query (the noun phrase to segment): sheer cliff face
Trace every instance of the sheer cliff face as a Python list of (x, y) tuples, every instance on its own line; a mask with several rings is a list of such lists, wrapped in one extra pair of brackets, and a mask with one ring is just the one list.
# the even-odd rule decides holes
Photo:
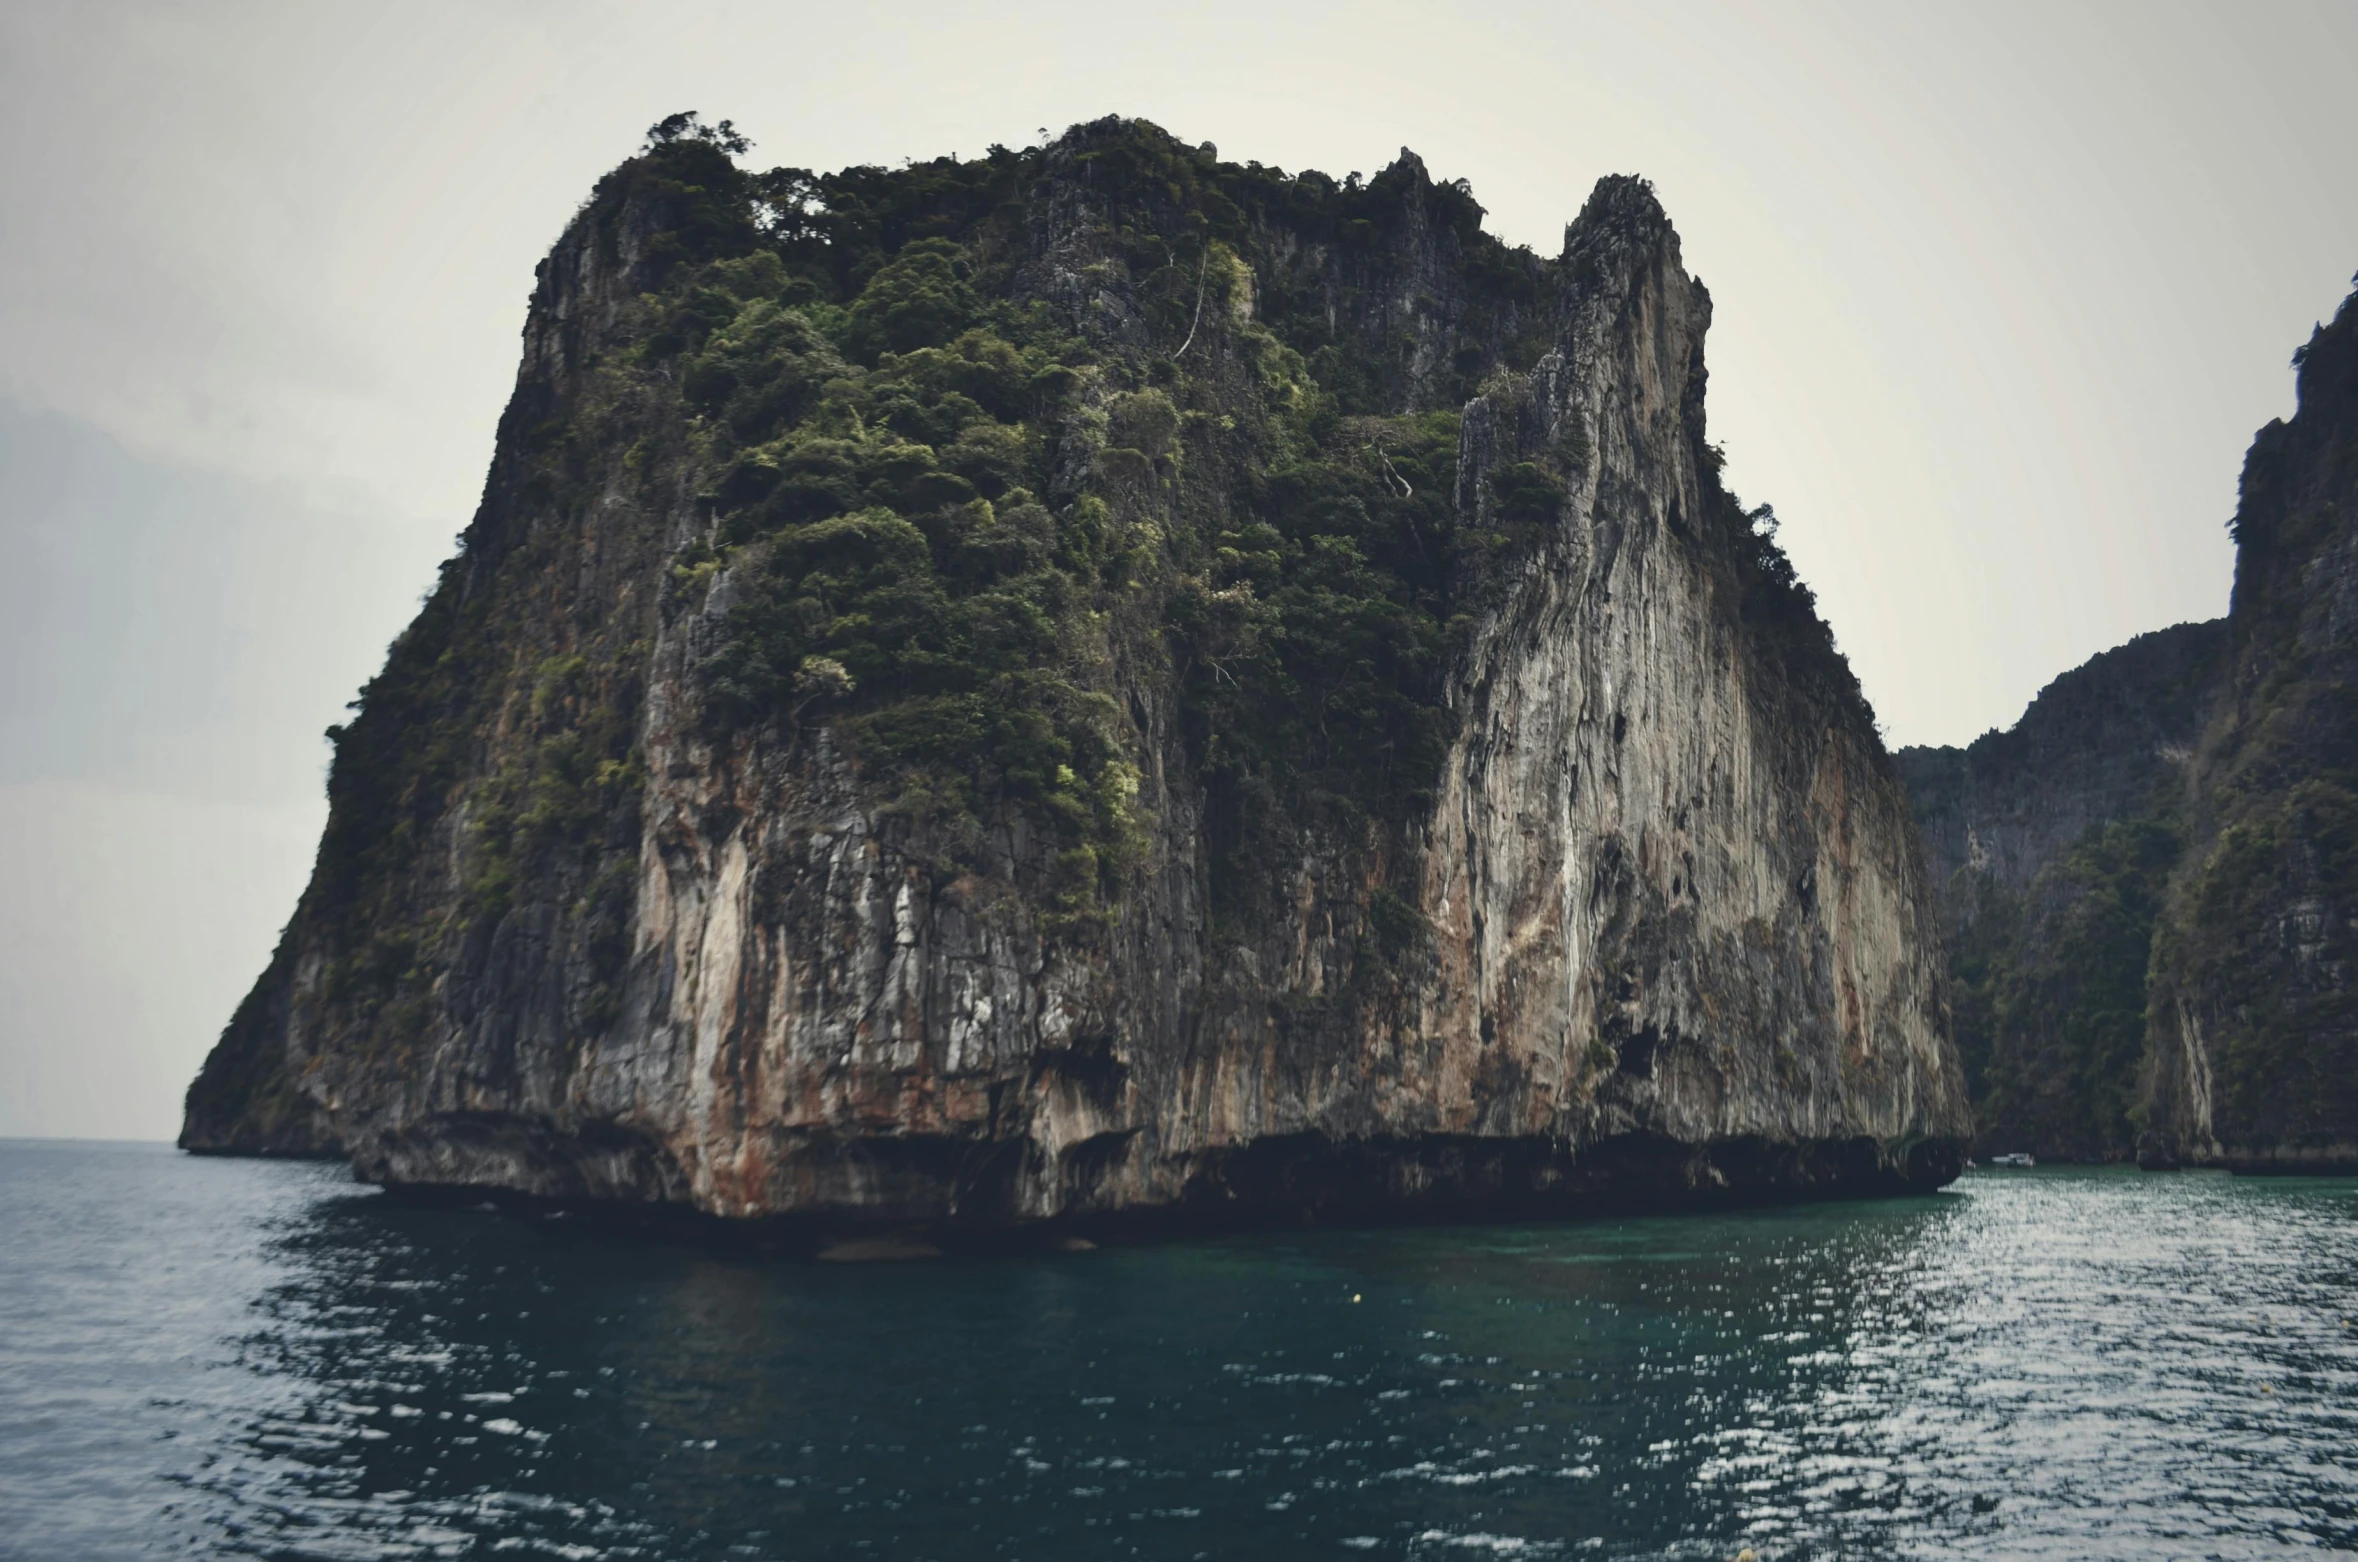
[(2135, 1152), (2134, 1083), (2144, 1044), (2146, 976), (2154, 921), (2181, 850), (2186, 773), (2225, 670), (2226, 624), (2180, 624), (2136, 638), (2053, 680), (2010, 730), (1987, 733), (1966, 748), (1910, 748), (1895, 756), (1924, 839), (1950, 956), (1954, 1032), (1973, 1098), (1977, 1143), (1990, 1152), (2028, 1151), (2049, 1158), (2121, 1160)]
[[(1039, 152), (946, 169), (919, 222), (863, 172), (883, 242), (830, 280), (795, 227), (819, 205), (787, 180), (786, 219), (726, 227), (742, 189), (705, 148), (669, 148), (611, 178), (546, 263), (484, 507), (438, 592), (341, 738), (319, 875), (216, 1063), (273, 1055), (371, 1179), (690, 1204), (719, 1214), (990, 1221), (1154, 1211), (1576, 1207), (1585, 1199), (1923, 1187), (1953, 1174), (1967, 1126), (1928, 885), (1901, 786), (1807, 598), (1720, 487), (1701, 421), (1708, 299), (1643, 185), (1606, 180), (1549, 262), (1479, 236), (1470, 199), (1406, 158), (1365, 189), (1221, 164), (1146, 127), (1108, 121)], [(183, 1142), (235, 1149), (263, 1132), (220, 1087)]]
[(1899, 789), (1851, 691), (1812, 681), (1750, 635), (1704, 544), (1719, 497), (1702, 478), (1702, 344), (1709, 299), (1679, 267), (1675, 237), (1649, 199), (1627, 186), (1602, 190), (1570, 237), (1570, 270), (1594, 280), (1570, 308), (1561, 347), (1509, 394), (1478, 401), (1467, 415), (1459, 506), (1478, 511), (1484, 473), (1579, 426), (1597, 431), (1591, 465), (1573, 485), (1563, 525), (1473, 643), (1453, 696), (1466, 715), (1429, 830), (1420, 906), (1436, 928), (1439, 961), (1416, 1030), (1441, 1040), (1469, 1074), (1464, 1107), (1484, 1129), (1595, 1139), (1646, 1132), (1693, 1144), (1752, 1135), (1783, 1142), (1962, 1131), (1957, 1075), (1947, 1053), (1927, 892)]
[(2247, 456), (2236, 523), (2237, 575), (2229, 619), (2230, 669), (2225, 695), (2195, 754), (2188, 792), (2189, 848), (2155, 939), (2145, 1111), (2156, 1155), (2215, 1159), (2249, 1169), (2358, 1168), (2358, 803), (2358, 509), (2358, 307), (2348, 301), (2301, 353), (2297, 415), (2262, 429)]

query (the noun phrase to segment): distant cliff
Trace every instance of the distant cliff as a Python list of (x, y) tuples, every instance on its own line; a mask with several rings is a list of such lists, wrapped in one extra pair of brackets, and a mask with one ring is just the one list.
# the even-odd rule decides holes
[(1984, 1149), (2257, 1170), (2358, 1170), (2358, 691), (2358, 303), (2348, 302), (2299, 354), (2299, 412), (2260, 431), (2247, 457), (2238, 512), (2236, 585), (2228, 619), (2147, 634), (2054, 681), (2010, 732), (1986, 734), (1967, 749), (1909, 749), (1898, 755), (1939, 890), (1952, 974), (1955, 1031)]
[(730, 139), (680, 119), (603, 182), (543, 266), (482, 506), (436, 590), (336, 738), (328, 823), (311, 887), (190, 1102), (190, 1147), (259, 1149), (314, 1107), (365, 1177), (857, 1222), (1523, 1208), (1924, 1188), (1955, 1174), (1967, 1132), (1931, 894), (1903, 792), (1855, 683), (1785, 559), (1720, 484), (1704, 424), (1706, 296), (1645, 184), (1603, 180), (1551, 259), (1500, 245), (1464, 185), (1436, 183), (1410, 154), (1365, 183), (1227, 162), (1139, 122), (1101, 121), (1040, 149), (880, 170), (740, 172)]
[(2185, 1156), (2253, 1170), (2358, 1169), (2358, 294), (2298, 354), (2298, 413), (2261, 430), (2246, 458), (2234, 531), (2238, 543), (2227, 682), (2218, 710), (2193, 753), (2186, 801), (2187, 863), (2172, 884), (2155, 938), (2144, 1109), (2151, 1157)]
[(1921, 827), (1950, 952), (1955, 1035), (1974, 1100), (1977, 1141), (1986, 1152), (2024, 1150), (2051, 1158), (2123, 1160), (2134, 1154), (2136, 1077), (2145, 1039), (2146, 977), (2154, 922), (2181, 850), (2186, 769), (2221, 682), (2228, 639), (2224, 620), (2145, 634), (2053, 680), (2011, 729), (1987, 733), (1967, 747), (1909, 748), (1895, 756)]

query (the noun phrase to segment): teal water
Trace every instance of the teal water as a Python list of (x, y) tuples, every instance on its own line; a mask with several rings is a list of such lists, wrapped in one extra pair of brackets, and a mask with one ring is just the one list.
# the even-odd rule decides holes
[(159, 1149), (0, 1143), (0, 1557), (136, 1556), (705, 1558), (1682, 1557), (2233, 1557), (2358, 1547), (2358, 1182), (2090, 1171), (1979, 1174), (1924, 1200), (1554, 1226), (1265, 1235), (1041, 1258), (851, 1267), (746, 1257), (543, 1218), (406, 1207), (317, 1166), (192, 1160)]

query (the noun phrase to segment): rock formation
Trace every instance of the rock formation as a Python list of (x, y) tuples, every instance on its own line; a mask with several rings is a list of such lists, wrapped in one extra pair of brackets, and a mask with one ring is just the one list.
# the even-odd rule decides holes
[(1498, 244), (1463, 185), (1436, 184), (1410, 154), (1366, 183), (1222, 162), (1136, 121), (1095, 123), (1035, 151), (829, 175), (740, 173), (711, 134), (675, 119), (601, 185), (539, 271), (520, 373), (477, 519), (337, 743), (318, 869), (274, 958), (192, 1094), (185, 1145), (235, 1152), (315, 1129), (287, 1101), (314, 1105), (365, 1178), (857, 1223), (1582, 1208), (1604, 1199), (1708, 1199), (1929, 1188), (1955, 1174), (1968, 1130), (1927, 876), (1898, 777), (1804, 587), (1721, 485), (1702, 419), (1708, 298), (1642, 182), (1603, 180), (1551, 260)]
[(1923, 835), (1950, 954), (1955, 1035), (1973, 1099), (1977, 1143), (1988, 1154), (2024, 1150), (2042, 1158), (2124, 1160), (2135, 1152), (2135, 1073), (2144, 1048), (2146, 976), (2153, 925), (2180, 853), (2186, 769), (2215, 699), (2225, 663), (2226, 624), (2214, 620), (2144, 634), (2053, 680), (2011, 729), (1987, 733), (1966, 747), (1910, 747), (1895, 755)]
[(2234, 528), (2237, 553), (2225, 690), (2192, 758), (2185, 802), (2187, 853), (2156, 929), (2144, 1090), (2145, 1160), (2204, 1160), (2247, 1170), (2358, 1170), (2358, 294), (2298, 353), (2298, 413), (2261, 429), (2246, 458)]
[(2055, 1156), (2282, 1171), (2358, 1170), (2358, 932), (2358, 549), (2358, 307), (2348, 302), (2299, 354), (2299, 412), (2260, 431), (2247, 458), (2236, 517), (2237, 577), (2228, 619), (2147, 634), (2054, 681), (2010, 732), (1988, 734), (1966, 749), (1910, 749), (1899, 754), (1940, 894), (1952, 969), (1956, 1032), (1984, 1148)]

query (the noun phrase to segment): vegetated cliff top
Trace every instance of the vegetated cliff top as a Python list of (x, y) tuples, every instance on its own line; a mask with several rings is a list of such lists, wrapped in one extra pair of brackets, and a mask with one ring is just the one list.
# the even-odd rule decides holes
[[(1042, 147), (882, 168), (740, 170), (728, 139), (681, 116), (601, 183), (541, 273), (526, 361), (484, 507), (439, 594), (344, 731), (330, 794), (371, 790), (383, 806), (339, 806), (322, 861), (357, 861), (403, 794), (428, 805), (440, 782), (413, 775), (416, 735), (370, 721), (379, 706), (432, 704), (450, 646), (433, 621), (466, 612), (528, 526), (565, 492), (584, 431), (557, 416), (591, 362), (681, 387), (718, 532), (700, 568), (730, 568), (735, 606), (702, 674), (718, 722), (781, 721), (817, 702), (878, 777), (924, 808), (971, 816), (996, 800), (1088, 823), (1073, 849), (1119, 856), (1125, 776), (1099, 701), (1117, 692), (1059, 670), (1076, 619), (1152, 587), (1174, 636), (1203, 763), (1237, 798), (1227, 855), (1242, 861), (1254, 799), (1312, 792), (1306, 805), (1396, 817), (1423, 795), (1447, 730), (1445, 678), (1466, 626), (1557, 517), (1573, 448), (1499, 472), (1468, 514), (1457, 492), (1456, 409), (1554, 350), (1573, 310), (1621, 311), (1649, 256), (1676, 252), (1676, 233), (1642, 179), (1602, 179), (1554, 259), (1500, 243), (1464, 181), (1435, 183), (1411, 152), (1366, 181), (1224, 161), (1139, 120), (1101, 119)], [(1696, 365), (1679, 367), (1709, 492), (1686, 537), (1717, 577), (1753, 662), (1867, 729), (1873, 721), (1854, 678), (1773, 537), (1718, 486)], [(1242, 501), (1176, 515), (1157, 538), (1114, 536), (1088, 484), (1108, 472), (1153, 476), (1182, 455)], [(1207, 327), (1235, 334), (1249, 359), (1208, 362)], [(1074, 418), (1102, 420), (1104, 455), (1075, 450)], [(816, 572), (835, 584), (820, 608), (802, 584)]]

